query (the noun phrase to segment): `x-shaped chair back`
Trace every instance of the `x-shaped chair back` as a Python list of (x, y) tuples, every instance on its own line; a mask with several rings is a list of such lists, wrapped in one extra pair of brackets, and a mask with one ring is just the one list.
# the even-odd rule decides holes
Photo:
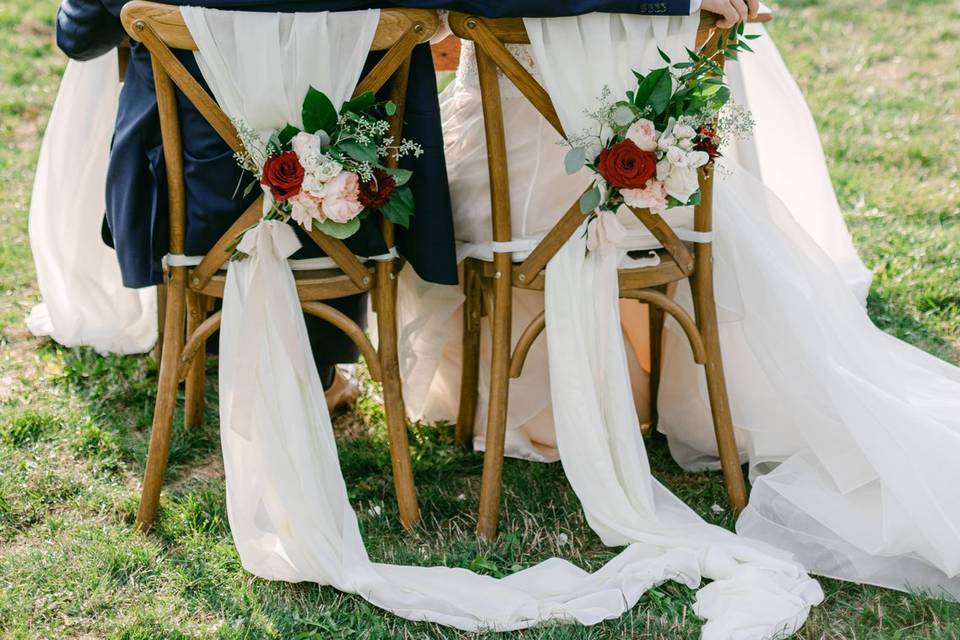
[[(492, 314), (492, 362), (483, 477), (477, 533), (488, 538), (496, 533), (501, 484), (509, 377), (519, 377), (528, 351), (546, 325), (543, 312), (526, 327), (511, 355), (511, 288), (543, 289), (546, 265), (584, 221), (578, 198), (522, 262), (515, 263), (509, 251), (494, 251), (493, 261), (470, 260), (464, 267), (464, 364), (456, 439), (463, 445), (471, 439), (476, 410), (480, 316)], [(715, 427), (730, 502), (736, 511), (745, 505), (746, 497), (729, 411), (717, 336), (710, 242), (696, 243), (693, 247), (682, 241), (663, 217), (643, 207), (630, 210), (662, 246), (660, 266), (620, 270), (620, 296), (651, 304), (651, 326), (661, 327), (664, 311), (675, 317), (689, 339), (696, 361), (706, 367)], [(507, 44), (530, 44), (522, 18), (489, 19), (461, 13), (450, 13), (449, 24), (455, 35), (475, 43), (486, 139), (491, 196), (492, 234), (494, 243), (512, 242), (508, 160), (498, 73), (505, 76), (561, 136), (566, 136), (549, 94), (507, 48)], [(709, 238), (712, 231), (713, 162), (699, 170), (700, 204), (695, 207), (694, 230), (702, 238)], [(688, 278), (695, 293), (696, 320), (668, 296), (667, 286)], [(699, 29), (697, 46), (710, 53), (715, 52), (721, 32), (715, 28), (715, 17), (705, 13)], [(661, 337), (658, 327), (650, 345), (657, 361)], [(651, 385), (657, 385), (659, 365), (656, 361)], [(484, 303), (484, 292), (492, 289), (492, 303)]]
[[(340, 328), (354, 341), (366, 360), (371, 376), (383, 384), (395, 484), (402, 523), (409, 528), (420, 519), (412, 474), (397, 360), (395, 294), (396, 260), (383, 260), (370, 267), (359, 260), (342, 241), (311, 228), (309, 236), (339, 268), (296, 273), (297, 289), (304, 311)], [(137, 525), (146, 530), (154, 521), (170, 444), (172, 421), (179, 381), (187, 380), (185, 424), (198, 423), (202, 414), (204, 343), (219, 326), (220, 312), (207, 316), (209, 298), (222, 297), (225, 279), (222, 271), (240, 234), (261, 220), (263, 198), (261, 194), (237, 219), (198, 264), (192, 267), (172, 262), (166, 278), (165, 311), (156, 411)], [(185, 250), (186, 202), (183, 166), (183, 149), (175, 88), (180, 91), (235, 153), (243, 149), (234, 124), (173, 53), (173, 49), (195, 51), (197, 47), (177, 6), (135, 0), (125, 5), (120, 18), (130, 38), (143, 44), (150, 52), (160, 120), (169, 199), (170, 255), (181, 256)], [(399, 106), (391, 121), (390, 135), (400, 140), (412, 48), (429, 40), (440, 25), (435, 10), (383, 9), (370, 51), (385, 51), (375, 66), (361, 79), (353, 95), (378, 91), (390, 82), (390, 98)], [(321, 302), (369, 291), (378, 312), (379, 348), (375, 350), (362, 328), (344, 314)], [(394, 246), (394, 226), (384, 218), (382, 228), (386, 247)], [(185, 306), (189, 312), (186, 318), (186, 342), (183, 329)], [(387, 160), (395, 166), (395, 156)]]

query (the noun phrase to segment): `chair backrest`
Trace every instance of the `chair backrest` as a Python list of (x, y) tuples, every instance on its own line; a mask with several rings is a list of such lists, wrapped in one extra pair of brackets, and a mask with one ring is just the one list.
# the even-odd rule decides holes
[[(502, 72), (561, 136), (566, 136), (552, 101), (546, 90), (523, 66), (505, 45), (531, 43), (522, 18), (489, 19), (462, 13), (451, 13), (449, 17), (450, 28), (457, 37), (475, 42), (479, 81), (482, 99), (490, 178), (493, 237), (494, 242), (508, 242), (512, 241), (507, 158), (498, 72)], [(519, 283), (531, 282), (582, 223), (583, 215), (577, 200), (517, 268)], [(648, 209), (631, 208), (634, 214), (662, 245), (684, 274), (693, 272), (694, 257), (663, 218)], [(699, 172), (703, 204), (696, 207), (694, 224), (696, 231), (707, 233), (712, 229), (711, 215), (712, 163)], [(721, 31), (715, 28), (716, 16), (704, 13), (697, 36), (697, 47), (715, 51)]]
[[(183, 254), (185, 242), (185, 189), (183, 173), (181, 132), (174, 87), (178, 88), (235, 153), (243, 148), (234, 125), (212, 97), (186, 69), (173, 53), (172, 49), (195, 51), (197, 48), (178, 6), (135, 0), (124, 5), (121, 15), (123, 25), (130, 37), (146, 46), (150, 53), (157, 96), (168, 188), (170, 228), (170, 254)], [(429, 40), (439, 27), (439, 17), (435, 11), (410, 9), (382, 9), (371, 51), (385, 51), (383, 58), (359, 81), (354, 96), (370, 91), (377, 92), (391, 80), (390, 97), (398, 106), (396, 114), (390, 119), (391, 135), (398, 141), (402, 136), (402, 125), (411, 54), (414, 47)], [(239, 234), (260, 220), (263, 198), (261, 194), (234, 223), (192, 271), (189, 287), (201, 290), (229, 258), (229, 250)], [(360, 289), (365, 290), (371, 287), (369, 272), (342, 241), (314, 229), (307, 233)], [(383, 219), (384, 238), (388, 246), (393, 245), (393, 225)], [(392, 155), (387, 162), (396, 162)]]

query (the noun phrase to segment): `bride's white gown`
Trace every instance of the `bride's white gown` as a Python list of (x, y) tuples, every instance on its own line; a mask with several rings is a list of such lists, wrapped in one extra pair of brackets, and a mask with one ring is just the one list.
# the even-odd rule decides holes
[[(756, 113), (757, 140), (727, 151), (724, 173), (716, 183), (714, 255), (723, 352), (737, 435), (754, 484), (749, 506), (737, 523), (738, 532), (791, 550), (809, 570), (824, 575), (901, 589), (927, 590), (960, 598), (960, 427), (960, 370), (877, 330), (862, 306), (871, 277), (856, 255), (832, 191), (812, 119), (772, 42), (766, 37), (751, 43), (758, 52), (731, 69), (734, 92)], [(402, 363), (407, 406), (414, 418), (451, 421), (456, 415), (459, 381), (460, 295), (456, 288), (425, 285), (407, 270), (401, 280)], [(586, 178), (564, 175), (563, 150), (550, 127), (506, 81), (502, 83), (508, 146), (514, 238), (534, 242), (582, 192)], [(488, 253), (490, 237), (486, 156), (473, 52), (467, 45), (454, 83), (444, 93), (442, 103), (449, 173), (462, 256)], [(692, 470), (716, 466), (716, 452), (702, 372), (694, 365), (681, 330), (669, 321), (660, 402), (660, 425), (679, 464)], [(507, 440), (507, 455), (545, 461), (557, 459), (545, 339), (539, 339), (520, 379), (512, 381)], [(638, 412), (645, 410), (645, 332), (627, 331), (635, 358), (631, 367)], [(544, 308), (542, 293), (516, 292), (514, 340), (532, 314)], [(475, 445), (482, 448), (489, 352), (485, 339)], [(669, 217), (680, 228), (689, 223), (689, 211), (673, 210)], [(624, 322), (644, 316), (635, 308), (624, 307)], [(677, 299), (690, 309), (689, 289), (681, 285)], [(642, 230), (634, 229), (632, 248), (645, 246)], [(533, 59), (523, 48), (513, 48), (529, 69)]]

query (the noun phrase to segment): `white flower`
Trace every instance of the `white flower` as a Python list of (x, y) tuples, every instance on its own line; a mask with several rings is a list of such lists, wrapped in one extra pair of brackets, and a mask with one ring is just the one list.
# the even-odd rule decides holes
[(326, 180), (322, 180), (315, 171), (309, 171), (305, 173), (301, 187), (302, 191), (308, 192), (311, 195), (319, 197), (321, 194)]
[(343, 169), (342, 165), (328, 156), (324, 155), (314, 172), (320, 181), (326, 182), (332, 179), (341, 173)]
[(695, 192), (699, 190), (698, 176), (696, 167), (687, 166), (672, 163), (666, 158), (657, 163), (657, 179), (663, 183), (666, 193), (682, 203), (686, 203)]
[(557, 541), (559, 545), (564, 545), (568, 543), (569, 541), (569, 537), (564, 533), (560, 533), (557, 537)]
[(653, 123), (647, 119), (639, 119), (631, 125), (626, 134), (625, 137), (633, 142), (640, 149), (646, 151), (654, 151), (657, 147), (657, 132)]
[(294, 136), (291, 140), (291, 147), (306, 170), (311, 170), (313, 165), (320, 158), (322, 146), (321, 139), (318, 135), (301, 131)]
[(673, 136), (679, 140), (688, 139), (693, 139), (696, 135), (696, 131), (691, 126), (677, 123), (674, 127), (672, 132)]

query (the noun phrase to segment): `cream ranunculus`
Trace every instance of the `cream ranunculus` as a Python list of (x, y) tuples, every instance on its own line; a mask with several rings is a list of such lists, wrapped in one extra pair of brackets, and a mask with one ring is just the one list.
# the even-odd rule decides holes
[(356, 217), (365, 207), (358, 201), (359, 191), (359, 177), (355, 173), (343, 171), (325, 184), (322, 193), (322, 212), (328, 219), (338, 223), (346, 223)]

